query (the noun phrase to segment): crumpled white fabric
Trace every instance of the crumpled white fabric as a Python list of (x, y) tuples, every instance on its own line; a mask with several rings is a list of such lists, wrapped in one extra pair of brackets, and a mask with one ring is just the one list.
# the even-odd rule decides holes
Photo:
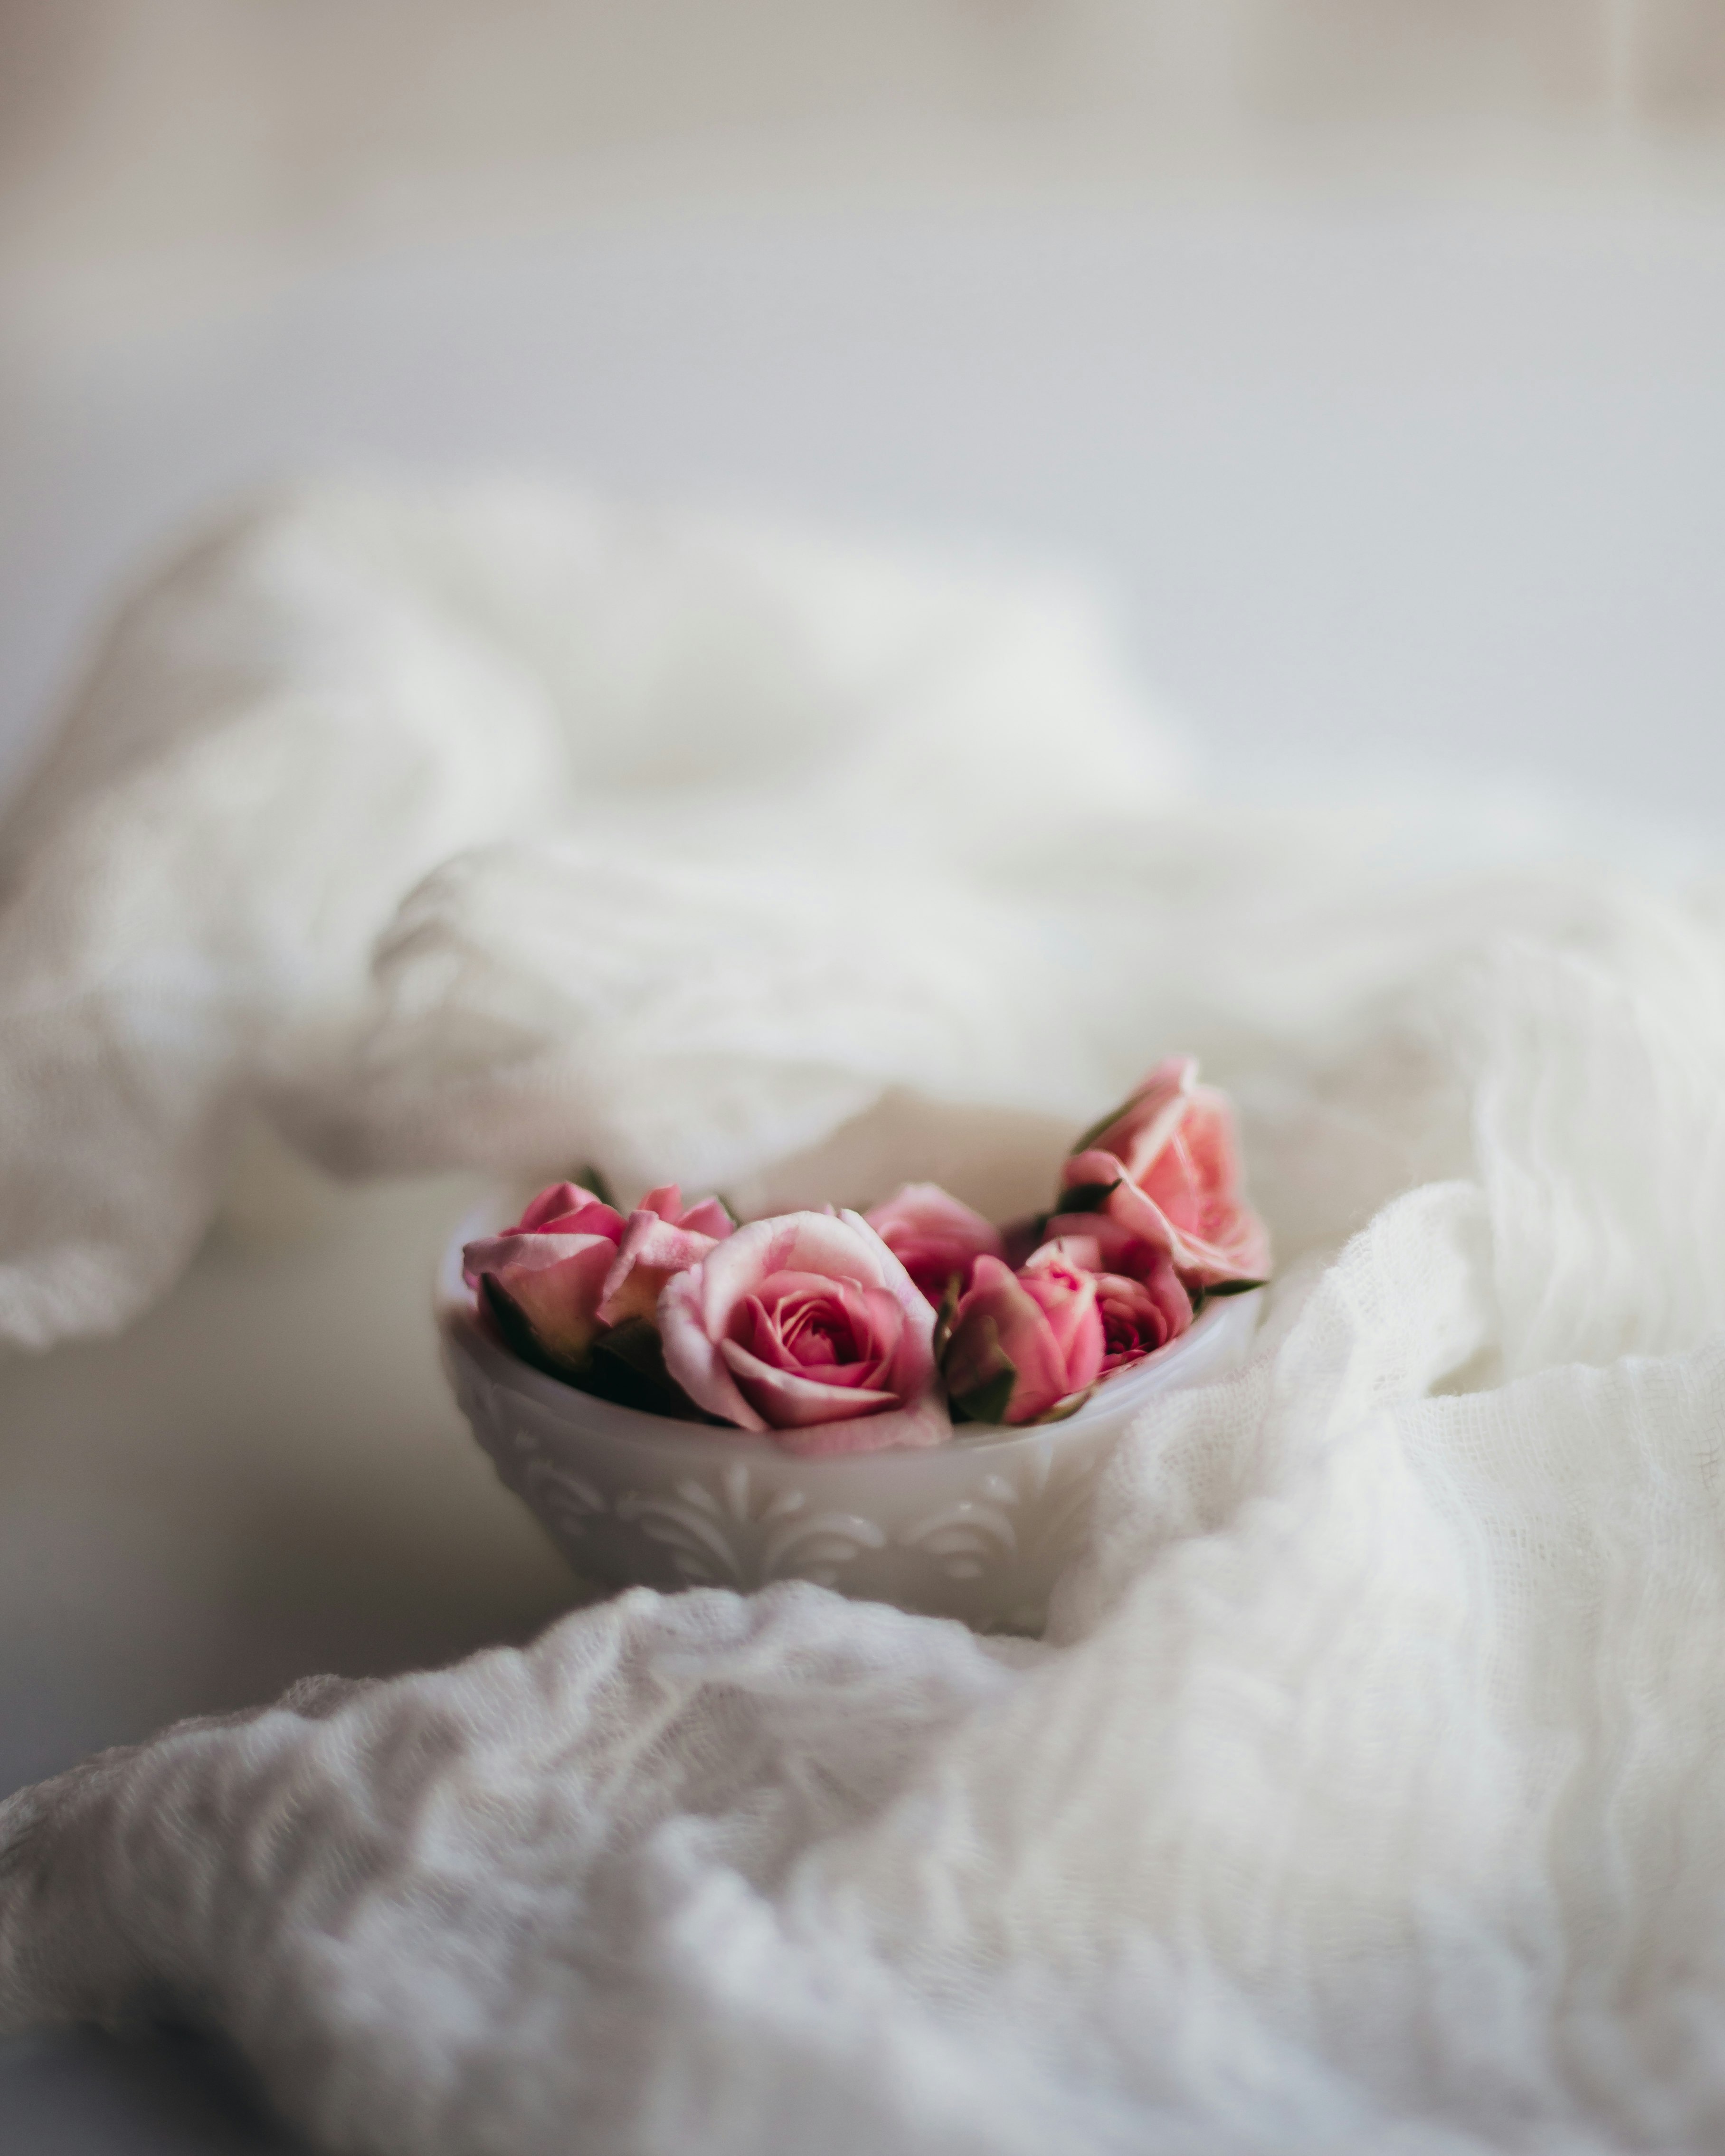
[[(1011, 1173), (1096, 1072), (1193, 1045), (1240, 1096), (1253, 1182), (1285, 1260), (1257, 1357), (1238, 1378), (1157, 1403), (1123, 1440), (1045, 1642), (998, 1642), (809, 1588), (624, 1598), (563, 1620), (531, 1648), (374, 1686), (311, 1686), (254, 1718), (175, 1730), (0, 1806), (0, 2025), (167, 2005), (228, 2029), (287, 2112), (328, 2147), (407, 2156), (597, 2152), (1061, 2152), (1695, 2150), (1725, 2140), (1725, 959), (1717, 896), (1657, 892), (1592, 870), (1437, 870), (1405, 839), (1294, 815), (1246, 819), (1157, 796), (1156, 759), (1109, 705), (1113, 778), (1096, 775), (1077, 689), (1070, 731), (1050, 745), (1025, 718), (1020, 772), (973, 774), (990, 813), (966, 824), (967, 773), (896, 796), (905, 821), (877, 859), (952, 889), (968, 913), (856, 930), (866, 1026), (819, 960), (870, 885), (866, 834), (781, 860), (744, 802), (726, 840), (659, 797), (578, 842), (485, 850), (434, 873), (388, 926), (356, 1003), (279, 1087), (298, 1130), (353, 1161), (420, 1159), (501, 1104), (627, 1145), (674, 1121), (673, 1045), (686, 1025), (726, 1106), (675, 1157), (787, 1179), (944, 1146), (978, 1122)], [(777, 1008), (732, 965), (741, 1041), (685, 957), (716, 918), (787, 990)], [(860, 747), (843, 778), (818, 755), (797, 783), (880, 803), (896, 787)], [(634, 875), (626, 946), (592, 948), (598, 887)], [(765, 891), (781, 874), (833, 911), (786, 921)], [(924, 859), (932, 798), (951, 843)], [(670, 833), (665, 881), (639, 880)]]
[(1007, 886), (1026, 855), (1060, 861), (1086, 830), (1167, 793), (1173, 753), (1156, 747), (1086, 597), (1051, 580), (964, 569), (691, 514), (650, 514), (502, 482), (422, 490), (316, 486), (254, 508), (166, 570), (120, 618), (47, 762), (0, 838), (0, 1336), (32, 1345), (123, 1324), (173, 1278), (210, 1217), (237, 1124), (259, 1111), (326, 1164), (357, 1173), (470, 1163), (524, 1172), (597, 1158), (621, 1185), (724, 1181), (740, 1188), (895, 1096), (1070, 1120), (1131, 1075), (1106, 1023), (1091, 1019), (1062, 924), (1014, 901)]

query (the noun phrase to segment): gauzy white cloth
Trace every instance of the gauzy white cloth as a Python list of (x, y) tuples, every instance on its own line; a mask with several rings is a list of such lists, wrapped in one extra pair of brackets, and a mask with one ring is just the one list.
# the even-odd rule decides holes
[[(629, 538), (586, 512), (501, 501), (391, 506), (352, 496), (256, 525), (144, 603), (45, 790), (7, 946), (13, 1010), (30, 923), (46, 942), (7, 1100), (37, 1100), (39, 1139), (111, 1101), (141, 1162), (121, 1183), (71, 1180), (61, 1241), (45, 1168), (12, 1276), (18, 1331), (112, 1320), (166, 1275), (201, 1217), (223, 1117), (247, 1087), (328, 1158), (512, 1161), (511, 1116), (536, 1145), (602, 1143), (626, 1173), (855, 1176), (989, 1133), (974, 1173), (1030, 1158), (1096, 1081), (1190, 1045), (1240, 1096), (1254, 1184), (1285, 1260), (1258, 1354), (1240, 1377), (1158, 1404), (1123, 1440), (1045, 1642), (1004, 1644), (809, 1588), (623, 1599), (566, 1618), (533, 1647), (374, 1686), (310, 1686), (254, 1718), (182, 1727), (0, 1807), (0, 2023), (169, 2005), (231, 2031), (287, 2112), (329, 2147), (403, 2156), (925, 2152), (1692, 2150), (1725, 2141), (1725, 977), (1717, 906), (1581, 870), (1435, 872), (1402, 830), (1200, 810), (1167, 796), (1088, 634), (1006, 598), (727, 536)], [(576, 835), (440, 856), (528, 814), (534, 790)], [(730, 726), (766, 748), (721, 815)], [(76, 860), (121, 863), (78, 910)], [(195, 1190), (163, 1229), (151, 1194)], [(680, 673), (675, 624), (711, 662)]]
[(1111, 999), (1086, 993), (1055, 912), (1029, 911), (1004, 889), (1025, 860), (1061, 871), (1090, 834), (1167, 793), (1169, 752), (1158, 751), (1082, 597), (1047, 581), (973, 572), (690, 516), (651, 516), (503, 485), (422, 493), (320, 489), (256, 510), (171, 567), (125, 612), (45, 765), (0, 836), (0, 1336), (32, 1345), (121, 1324), (171, 1281), (208, 1220), (237, 1123), (259, 1111), (328, 1165), (355, 1172), (470, 1163), (522, 1171), (597, 1159), (624, 1188), (671, 1180), (737, 1188), (895, 1097), (1081, 1122), (1132, 1075)]

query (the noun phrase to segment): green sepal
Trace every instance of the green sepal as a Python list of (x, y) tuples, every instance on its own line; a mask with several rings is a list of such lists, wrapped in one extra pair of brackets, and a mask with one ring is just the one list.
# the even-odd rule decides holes
[(633, 1317), (599, 1334), (582, 1358), (562, 1357), (548, 1348), (518, 1305), (491, 1276), (480, 1276), (481, 1303), (507, 1348), (523, 1363), (547, 1376), (598, 1399), (655, 1415), (706, 1424), (719, 1420), (701, 1410), (668, 1373), (658, 1329), (646, 1317)]
[(615, 1210), (621, 1211), (611, 1185), (603, 1170), (595, 1164), (589, 1164), (577, 1172), (576, 1180), (602, 1202)]
[(931, 1340), (932, 1353), (937, 1366), (943, 1359), (951, 1336), (956, 1310), (961, 1297), (961, 1275), (955, 1271), (950, 1277), (937, 1313)]
[(1124, 1178), (1117, 1178), (1112, 1182), (1076, 1184), (1061, 1192), (1056, 1209), (1059, 1214), (1075, 1213), (1097, 1213), (1104, 1210), (1112, 1193), (1120, 1187)]
[(582, 1373), (570, 1380), (593, 1396), (645, 1413), (686, 1420), (710, 1421), (667, 1371), (659, 1330), (647, 1317), (637, 1316), (625, 1319), (597, 1337)]
[(1127, 1113), (1138, 1096), (1134, 1094), (1094, 1122), (1076, 1140), (1069, 1149), (1069, 1157), (1090, 1150), (1102, 1134)]
[(1094, 1384), (1065, 1397), (1043, 1414), (1019, 1427), (1031, 1428), (1061, 1422), (1073, 1416), (1091, 1398), (1096, 1389)]
[[(1009, 1368), (999, 1372), (960, 1401), (953, 1401), (955, 1422), (986, 1424), (1005, 1428), (1005, 1417), (1017, 1381), (1016, 1372)], [(1015, 1430), (1024, 1430), (1060, 1423), (1075, 1415), (1096, 1389), (1093, 1384), (1064, 1397), (1042, 1415), (1009, 1426)]]
[(1009, 1363), (964, 1396), (953, 1398), (954, 1420), (1002, 1424), (1018, 1382), (1018, 1373)]
[(1252, 1291), (1268, 1284), (1266, 1280), (1241, 1278), (1209, 1285), (1202, 1291), (1206, 1298), (1230, 1296)]
[(557, 1354), (549, 1349), (520, 1306), (491, 1275), (480, 1275), (480, 1291), (484, 1307), (506, 1346), (518, 1358), (535, 1368), (567, 1383), (579, 1383), (585, 1363)]

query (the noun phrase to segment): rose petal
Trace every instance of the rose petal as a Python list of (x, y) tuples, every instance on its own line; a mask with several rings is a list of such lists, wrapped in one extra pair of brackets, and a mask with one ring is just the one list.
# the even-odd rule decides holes
[(932, 1392), (907, 1409), (783, 1430), (777, 1434), (777, 1441), (785, 1451), (803, 1457), (893, 1450), (927, 1449), (951, 1441), (954, 1433), (950, 1416)]
[[(1094, 1233), (1063, 1232), (1043, 1243), (1027, 1257), (1019, 1269), (1022, 1272), (1053, 1264), (1064, 1264), (1096, 1274), (1103, 1270), (1101, 1239)], [(1072, 1220), (1088, 1219), (1091, 1216), (1069, 1216)]]
[(938, 1309), (956, 1276), (962, 1291), (968, 1287), (975, 1258), (980, 1255), (1002, 1255), (1004, 1245), (1000, 1229), (933, 1183), (904, 1185), (890, 1200), (870, 1209), (865, 1218), (897, 1256), (930, 1304)]
[(550, 1219), (533, 1232), (542, 1234), (589, 1234), (603, 1235), (615, 1245), (621, 1240), (626, 1225), (623, 1216), (613, 1208), (598, 1200), (574, 1211)]
[(1168, 1250), (1183, 1277), (1196, 1285), (1267, 1276), (1271, 1259), (1267, 1232), (1245, 1200), (1231, 1103), (1219, 1090), (1197, 1084), (1197, 1063), (1191, 1058), (1173, 1058), (1157, 1066), (1122, 1111), (1085, 1137), (1061, 1168), (1062, 1190), (1112, 1188), (1105, 1201), (1106, 1210), (1142, 1240)]
[(1056, 1258), (1034, 1270), (1019, 1275), (1019, 1285), (1040, 1306), (1053, 1334), (1066, 1370), (1063, 1393), (1084, 1390), (1095, 1382), (1101, 1359), (1102, 1337), (1096, 1309), (1096, 1294), (1095, 1276)]
[(889, 1291), (820, 1275), (790, 1271), (769, 1275), (734, 1313), (728, 1336), (768, 1365), (812, 1375), (829, 1373), (823, 1381), (847, 1385), (873, 1386), (892, 1365), (905, 1323), (904, 1312)]
[(696, 1264), (714, 1245), (711, 1238), (691, 1232), (655, 1212), (643, 1209), (634, 1214), (608, 1273), (598, 1315), (605, 1325), (615, 1325), (631, 1317), (654, 1319), (665, 1285), (674, 1276)]
[(555, 1235), (537, 1232), (511, 1233), (477, 1239), (463, 1247), (463, 1274), (471, 1286), (483, 1274), (496, 1275), (506, 1269), (521, 1272), (552, 1267), (590, 1246), (603, 1245), (608, 1254), (607, 1265), (616, 1251), (608, 1238), (588, 1235)]
[(716, 1198), (707, 1198), (683, 1213), (678, 1224), (691, 1232), (710, 1236), (715, 1240), (721, 1240), (730, 1236), (736, 1224), (723, 1204)]
[(819, 1422), (849, 1419), (897, 1405), (897, 1395), (890, 1391), (828, 1384), (803, 1374), (765, 1363), (733, 1340), (720, 1342), (721, 1352), (739, 1389), (773, 1429), (800, 1427)]
[[(1197, 1078), (1198, 1065), (1194, 1057), (1176, 1055), (1156, 1065), (1117, 1114), (1086, 1134), (1076, 1150), (1079, 1154), (1093, 1150), (1110, 1152), (1123, 1163), (1130, 1180), (1140, 1181), (1180, 1123)], [(1064, 1175), (1063, 1181), (1069, 1183), (1086, 1178)]]
[(616, 1253), (603, 1236), (567, 1238), (530, 1235), (490, 1239), (486, 1244), (468, 1245), (476, 1281), (493, 1282), (516, 1310), (545, 1359), (569, 1368), (582, 1363), (602, 1326), (597, 1312), (606, 1276)]
[(554, 1232), (608, 1234), (614, 1242), (620, 1239), (624, 1226), (623, 1216), (614, 1208), (583, 1187), (567, 1181), (546, 1187), (530, 1203), (511, 1232), (519, 1234)]
[(1096, 1281), (1098, 1303), (1103, 1319), (1106, 1348), (1101, 1374), (1108, 1374), (1157, 1352), (1190, 1327), (1192, 1305), (1169, 1260), (1164, 1256), (1151, 1283), (1119, 1275), (1101, 1275)]
[(1098, 1261), (1089, 1269), (1147, 1281), (1157, 1267), (1168, 1262), (1166, 1242), (1145, 1240), (1109, 1210), (1099, 1213), (1056, 1214), (1046, 1222), (1047, 1243), (1043, 1247), (1095, 1247)]
[(675, 1382), (705, 1411), (746, 1430), (762, 1432), (768, 1425), (742, 1396), (705, 1322), (706, 1291), (702, 1276), (711, 1255), (699, 1265), (674, 1276), (660, 1294), (657, 1314), (666, 1368)]
[(1110, 1195), (1107, 1213), (1139, 1241), (1165, 1248), (1182, 1276), (1197, 1285), (1210, 1285), (1232, 1279), (1263, 1279), (1269, 1270), (1269, 1242), (1263, 1224), (1244, 1205), (1223, 1216), (1214, 1239), (1181, 1232), (1147, 1194), (1125, 1182)]
[(528, 1203), (512, 1232), (532, 1233), (551, 1219), (575, 1212), (584, 1204), (597, 1202), (594, 1194), (566, 1180), (545, 1187)]

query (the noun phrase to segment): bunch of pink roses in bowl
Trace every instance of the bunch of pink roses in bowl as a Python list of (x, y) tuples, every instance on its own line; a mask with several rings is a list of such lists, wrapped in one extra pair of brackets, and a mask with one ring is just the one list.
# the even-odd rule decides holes
[(868, 1211), (801, 1211), (740, 1224), (716, 1198), (685, 1206), (675, 1185), (654, 1190), (625, 1216), (594, 1177), (543, 1189), (511, 1228), (464, 1245), (462, 1275), (497, 1337), (522, 1362), (601, 1400), (683, 1423), (757, 1433), (795, 1455), (932, 1448), (967, 1432), (1027, 1428), (1075, 1415), (1100, 1386), (1176, 1345), (1207, 1300), (1260, 1286), (1269, 1272), (1268, 1237), (1245, 1200), (1231, 1111), (1223, 1094), (1200, 1085), (1191, 1058), (1158, 1065), (1123, 1106), (1085, 1135), (1062, 1165), (1051, 1209), (1033, 1219), (997, 1226), (933, 1183), (911, 1184)]

